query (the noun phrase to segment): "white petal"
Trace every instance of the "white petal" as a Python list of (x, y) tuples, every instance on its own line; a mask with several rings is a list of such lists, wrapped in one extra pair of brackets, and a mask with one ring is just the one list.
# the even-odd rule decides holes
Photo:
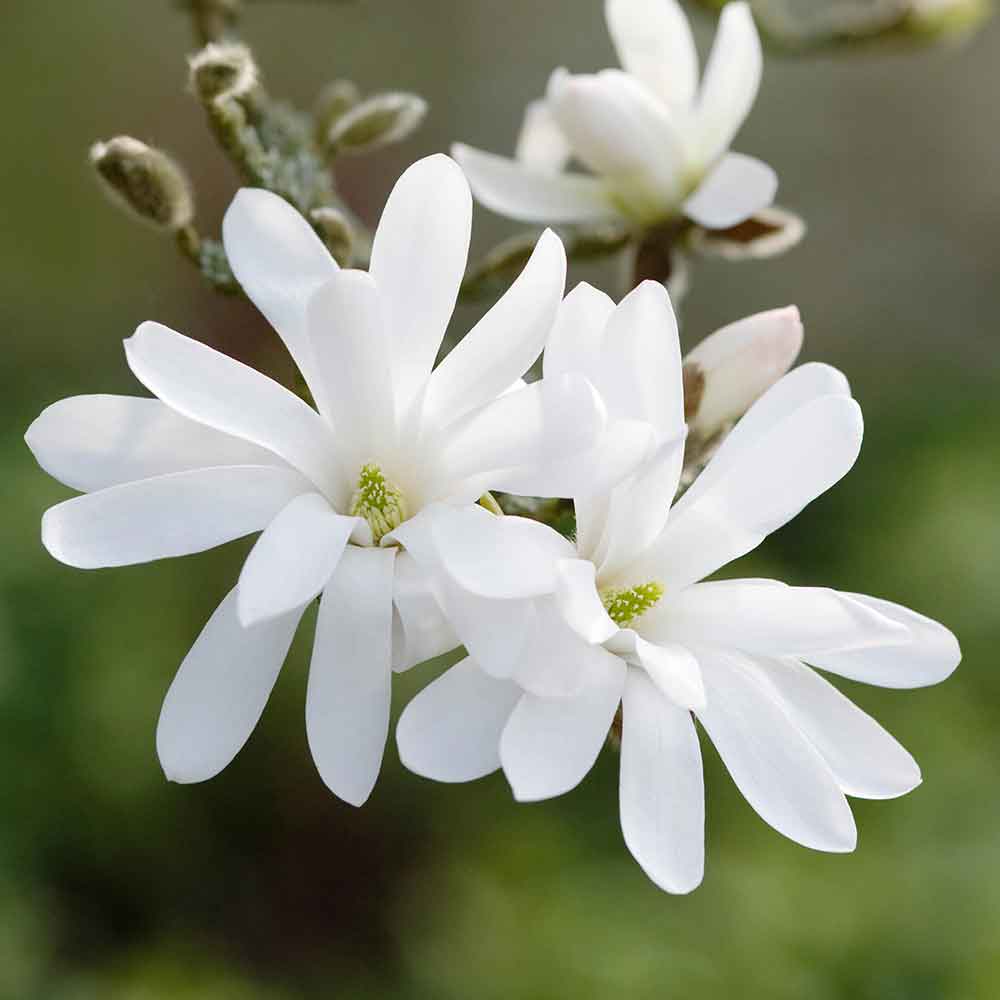
[(428, 685), (406, 706), (398, 722), (396, 736), (401, 762), (414, 773), (443, 782), (466, 782), (488, 775), (500, 767), (499, 746), (502, 731), (522, 694), (521, 689), (513, 682), (490, 677), (471, 658), (465, 658)]
[(183, 661), (165, 697), (157, 726), (156, 745), (161, 764), (168, 780), (185, 783), (207, 780), (227, 766), (246, 742), (260, 718), (288, 650), (303, 611), (301, 607), (278, 618), (244, 629), (237, 616), (237, 593), (235, 588), (218, 607)]
[(535, 801), (560, 795), (574, 788), (591, 769), (607, 737), (621, 698), (626, 668), (622, 661), (611, 659), (605, 677), (575, 698), (548, 699), (525, 694), (518, 703), (504, 729), (500, 740), (500, 759), (516, 800)]
[(858, 651), (814, 654), (810, 659), (816, 666), (855, 680), (888, 688), (915, 688), (939, 683), (952, 673), (961, 660), (961, 651), (956, 637), (946, 628), (934, 620), (894, 603), (876, 598), (853, 594), (842, 595), (907, 628), (910, 634), (909, 640), (903, 643)]
[(310, 295), (337, 271), (338, 265), (301, 213), (279, 196), (267, 190), (246, 188), (239, 191), (225, 214), (223, 225), (223, 240), (229, 265), (242, 288), (279, 334), (309, 385), (318, 404), (324, 405), (323, 388), (319, 381), (307, 336), (305, 310)]
[(680, 4), (672, 0), (606, 0), (605, 11), (608, 28), (623, 68), (642, 82), (654, 96), (671, 104), (688, 105), (694, 99), (698, 81), (698, 57), (688, 20)]
[(547, 377), (576, 372), (583, 374), (601, 391), (605, 371), (603, 348), (608, 322), (616, 307), (613, 301), (608, 295), (585, 282), (580, 282), (566, 296), (558, 310), (555, 322), (548, 337), (543, 358), (543, 375)]
[(696, 657), (686, 648), (676, 643), (663, 641), (652, 644), (636, 634), (635, 641), (635, 662), (645, 670), (657, 688), (679, 708), (696, 711), (705, 706), (705, 693), (700, 669)]
[(90, 395), (66, 398), (48, 406), (30, 426), (24, 438), (40, 466), (53, 477), (76, 490), (87, 492), (146, 478), (211, 466), (284, 464), (274, 453), (189, 420), (156, 399), (110, 395)]
[(780, 701), (788, 715), (824, 758), (843, 792), (848, 795), (870, 799), (886, 799), (906, 794), (921, 782), (920, 770), (914, 759), (886, 730), (814, 671), (796, 660), (756, 660), (763, 683), (773, 685), (773, 695)]
[(514, 160), (492, 154), (461, 144), (452, 146), (452, 154), (464, 170), (477, 200), (486, 207), (499, 214), (521, 222), (546, 224), (611, 222), (620, 219), (620, 212), (613, 206), (604, 183), (599, 179), (579, 174), (562, 174), (552, 175), (527, 168)]
[(394, 451), (396, 440), (396, 416), (391, 373), (387, 360), (392, 356), (378, 291), (371, 275), (359, 270), (341, 270), (315, 293), (308, 305), (309, 333), (319, 372), (327, 391), (328, 406), (326, 413), (333, 425), (344, 470), (353, 470), (368, 462), (382, 460)]
[(565, 285), (566, 259), (562, 242), (556, 234), (547, 230), (540, 238), (527, 264), (505, 294), (447, 356), (431, 375), (424, 408), (425, 419), (441, 428), (497, 398), (528, 370), (541, 353), (558, 311)]
[(669, 596), (642, 618), (643, 634), (655, 640), (670, 640), (686, 643), (710, 643), (773, 656), (802, 655), (847, 649), (862, 649), (899, 642), (907, 638), (907, 629), (890, 619), (857, 603), (843, 600), (837, 592), (824, 588), (786, 586), (775, 581), (727, 580), (695, 584)]
[(387, 358), (396, 388), (400, 417), (421, 389), (429, 375), (455, 305), (467, 261), (470, 239), (472, 203), (468, 183), (456, 163), (444, 155), (434, 155), (418, 161), (406, 170), (396, 184), (386, 204), (374, 238), (370, 269), (381, 296), (390, 348)]
[(762, 819), (788, 838), (813, 849), (835, 852), (851, 852), (856, 846), (856, 829), (851, 811), (828, 765), (763, 685), (758, 683), (742, 658), (735, 654), (700, 649), (696, 652), (703, 671), (708, 703), (698, 715), (738, 788)]
[(727, 153), (712, 169), (682, 206), (686, 216), (708, 229), (726, 229), (743, 221), (772, 203), (778, 188), (777, 174), (770, 166), (755, 158), (735, 153)]
[(696, 116), (699, 132), (699, 148), (703, 164), (711, 164), (727, 149), (746, 118), (756, 98), (761, 78), (763, 60), (761, 46), (749, 4), (742, 1), (725, 4), (720, 17), (715, 41), (706, 66), (696, 107)]
[(592, 562), (582, 559), (564, 559), (557, 562), (555, 598), (557, 606), (568, 625), (589, 644), (600, 644), (612, 637), (618, 630), (616, 623), (609, 617), (596, 588), (596, 568)]
[(554, 118), (545, 100), (535, 100), (527, 106), (520, 133), (517, 141), (515, 154), (517, 161), (529, 169), (548, 174), (557, 174), (564, 169), (571, 155), (571, 149)]
[(306, 725), (309, 748), (322, 780), (336, 795), (356, 807), (364, 803), (372, 791), (380, 769), (389, 725), (391, 666), (392, 583), (395, 549), (349, 547), (345, 551), (321, 600), (307, 690)]
[(532, 597), (553, 592), (556, 584), (556, 564), (561, 559), (576, 556), (572, 544), (551, 527), (523, 517), (493, 515), (480, 507), (471, 506), (449, 511), (434, 523), (432, 529), (442, 568), (460, 587), (482, 597), (497, 599)]
[(429, 575), (420, 568), (411, 552), (404, 550), (398, 553), (395, 565), (393, 600), (403, 631), (403, 643), (393, 643), (393, 669), (399, 672), (455, 648), (460, 642), (445, 617), (434, 591)]
[(42, 520), (42, 542), (57, 560), (78, 568), (120, 566), (200, 552), (264, 528), (285, 505), (311, 486), (294, 470), (263, 466), (233, 466), (194, 470), (127, 483), (71, 499), (46, 510)]
[(704, 870), (704, 786), (699, 742), (690, 713), (673, 705), (639, 669), (629, 669), (624, 688), (620, 773), (620, 810), (622, 831), (629, 851), (654, 883), (669, 893), (688, 893), (700, 884)]
[(685, 357), (685, 365), (694, 365), (704, 378), (704, 387), (698, 409), (691, 422), (691, 431), (708, 438), (726, 423), (741, 418), (755, 401), (788, 371), (801, 349), (803, 330), (798, 308), (790, 306), (754, 315), (721, 328), (702, 341)]
[(853, 400), (842, 396), (826, 396), (808, 403), (751, 441), (741, 440), (739, 449), (717, 454), (703, 475), (709, 476), (708, 486), (699, 489), (697, 480), (673, 508), (663, 532), (634, 570), (659, 580), (672, 590), (700, 579), (756, 547), (769, 534), (789, 521), (813, 500), (839, 481), (853, 465), (860, 450), (863, 428), (860, 409)]
[(134, 335), (125, 342), (126, 357), (133, 372), (142, 383), (173, 409), (191, 419), (272, 450), (313, 481), (322, 492), (339, 503), (345, 489), (335, 458), (336, 448), (328, 426), (319, 415), (294, 394), (257, 371), (225, 355), (161, 325), (149, 322), (141, 324)]
[(306, 493), (291, 501), (267, 526), (248, 556), (240, 575), (238, 589), (238, 611), (241, 622), (247, 627), (305, 605), (319, 594), (330, 578), (338, 563), (352, 533), (358, 527), (359, 519), (338, 515), (320, 494)]

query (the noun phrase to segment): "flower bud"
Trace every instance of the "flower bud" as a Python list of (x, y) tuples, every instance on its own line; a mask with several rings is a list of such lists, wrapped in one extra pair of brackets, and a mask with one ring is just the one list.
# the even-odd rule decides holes
[(189, 58), (190, 84), (195, 94), (205, 103), (216, 100), (240, 98), (250, 92), (257, 84), (257, 68), (250, 51), (245, 45), (234, 43), (211, 43)]
[(911, 9), (905, 25), (906, 31), (915, 36), (930, 39), (961, 38), (979, 27), (993, 12), (993, 0), (911, 0)]
[(344, 213), (334, 207), (321, 207), (310, 211), (310, 219), (318, 230), (325, 244), (336, 261), (342, 266), (346, 266), (350, 263), (354, 241), (354, 233), (353, 228)]
[(313, 109), (316, 133), (320, 142), (325, 142), (333, 126), (345, 113), (358, 104), (361, 98), (360, 90), (352, 80), (334, 80), (323, 87), (316, 99)]
[(789, 370), (802, 347), (803, 330), (798, 309), (791, 306), (754, 315), (724, 327), (703, 340), (684, 360), (685, 384), (699, 387), (700, 398), (693, 402), (695, 408), (685, 405), (691, 435), (706, 440), (743, 415), (758, 398)]
[(355, 153), (368, 152), (388, 144), (401, 141), (417, 128), (425, 116), (428, 108), (427, 103), (419, 96), (406, 93), (390, 92), (369, 97), (347, 111), (337, 119), (327, 133), (327, 145), (332, 152), (346, 152)]
[(177, 163), (164, 152), (127, 136), (119, 136), (108, 141), (96, 143), (91, 149), (90, 157), (105, 190), (112, 198), (139, 218), (167, 231), (176, 231), (190, 224), (194, 213), (193, 195), (187, 178)]

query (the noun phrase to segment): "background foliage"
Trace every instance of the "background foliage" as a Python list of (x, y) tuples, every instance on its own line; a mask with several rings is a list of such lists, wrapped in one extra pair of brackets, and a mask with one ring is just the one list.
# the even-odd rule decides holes
[[(0, 50), (6, 140), (0, 162), (4, 223), (0, 230), (0, 326), (4, 333), (0, 476), (3, 505), (0, 619), (0, 996), (28, 1000), (341, 997), (492, 998), (716, 997), (992, 1000), (1000, 991), (1000, 795), (1000, 675), (996, 670), (1000, 391), (996, 265), (1000, 147), (994, 124), (1000, 25), (993, 24), (967, 48), (770, 59), (760, 100), (737, 145), (779, 168), (782, 201), (808, 218), (811, 234), (790, 256), (754, 265), (701, 264), (682, 319), (686, 346), (731, 318), (795, 301), (807, 320), (806, 358), (831, 361), (849, 372), (869, 427), (859, 467), (737, 569), (887, 596), (941, 618), (960, 635), (966, 662), (941, 689), (894, 693), (843, 685), (918, 756), (926, 784), (900, 802), (855, 804), (862, 838), (856, 855), (836, 858), (806, 851), (772, 833), (744, 804), (706, 741), (709, 865), (705, 885), (688, 899), (661, 895), (626, 854), (617, 825), (615, 757), (608, 754), (579, 790), (555, 802), (518, 807), (499, 776), (466, 788), (433, 785), (402, 771), (392, 746), (372, 802), (359, 812), (326, 794), (309, 760), (302, 721), (308, 628), (302, 634), (253, 741), (223, 776), (201, 787), (167, 785), (155, 760), (153, 733), (161, 699), (178, 662), (235, 575), (248, 542), (180, 561), (82, 574), (52, 562), (37, 541), (41, 510), (67, 494), (35, 468), (20, 435), (44, 404), (80, 392), (137, 392), (119, 345), (141, 319), (155, 318), (280, 375), (289, 371), (275, 338), (247, 303), (214, 295), (162, 240), (106, 207), (85, 165), (91, 140), (124, 131), (166, 147), (192, 166), (206, 220), (218, 219), (235, 185), (183, 89), (190, 25), (165, 2), (42, 3), (6, 4)], [(272, 88), (304, 103), (329, 77), (352, 76), (365, 88), (416, 90), (432, 103), (427, 124), (407, 145), (345, 164), (339, 178), (355, 209), (373, 222), (396, 175), (410, 160), (460, 139), (500, 151), (511, 149), (521, 109), (559, 62), (581, 71), (613, 62), (597, 0), (506, 0), (502, 5), (450, 0), (371, 0), (357, 5), (254, 3), (244, 25)], [(482, 251), (514, 228), (477, 210), (474, 243)], [(434, 675), (425, 665), (399, 684), (400, 703)], [(615, 268), (587, 273), (613, 290)], [(489, 303), (461, 312), (458, 331)]]

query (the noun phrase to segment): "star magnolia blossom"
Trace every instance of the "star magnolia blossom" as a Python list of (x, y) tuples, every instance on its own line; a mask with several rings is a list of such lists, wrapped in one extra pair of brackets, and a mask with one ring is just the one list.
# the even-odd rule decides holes
[(464, 272), (470, 236), (472, 195), (458, 166), (444, 156), (418, 161), (396, 183), (375, 235), (370, 273), (340, 269), (299, 213), (264, 190), (241, 190), (224, 218), (225, 249), (239, 283), (280, 334), (311, 389), (317, 409), (246, 365), (157, 324), (144, 323), (124, 345), (131, 371), (158, 399), (88, 395), (60, 401), (43, 412), (25, 436), (40, 465), (62, 482), (85, 493), (45, 512), (42, 541), (57, 559), (77, 567), (117, 566), (195, 552), (262, 530), (238, 580), (188, 653), (166, 697), (157, 730), (157, 749), (167, 777), (184, 783), (209, 779), (228, 764), (249, 736), (263, 710), (305, 607), (322, 593), (308, 686), (306, 720), (310, 749), (324, 782), (353, 805), (367, 799), (380, 767), (389, 720), (390, 668), (403, 669), (456, 644), (412, 559), (392, 533), (430, 502), (474, 503), (487, 488), (574, 487), (553, 472), (553, 461), (591, 447), (604, 428), (604, 407), (585, 378), (574, 373), (524, 386), (519, 379), (539, 356), (558, 309), (564, 288), (565, 256), (559, 237), (546, 232), (512, 288), (432, 372)]
[[(621, 738), (620, 818), (626, 845), (652, 880), (668, 892), (688, 892), (701, 883), (704, 863), (704, 798), (701, 759), (694, 718), (704, 727), (744, 796), (765, 821), (792, 839), (817, 850), (852, 851), (857, 831), (845, 795), (878, 799), (901, 795), (920, 783), (920, 771), (907, 751), (812, 668), (899, 689), (937, 683), (955, 669), (960, 657), (957, 641), (944, 627), (903, 607), (874, 598), (759, 579), (700, 581), (754, 547), (847, 473), (859, 453), (862, 417), (841, 373), (813, 363), (795, 369), (763, 395), (731, 432), (702, 474), (671, 508), (682, 460), (683, 418), (680, 356), (662, 289), (645, 284), (618, 308), (622, 329), (607, 329), (605, 307), (577, 311), (573, 328), (558, 323), (546, 354), (559, 370), (588, 372), (608, 402), (611, 424), (637, 405), (656, 405), (662, 445), (614, 490), (575, 496), (578, 530), (575, 544), (538, 522), (473, 510), (428, 509), (433, 544), (415, 557), (441, 574), (438, 597), (449, 612), (470, 655), (418, 694), (405, 710), (396, 731), (402, 761), (415, 772), (444, 781), (471, 780), (502, 767), (518, 800), (537, 800), (567, 792), (587, 774), (618, 718)], [(630, 334), (632, 369), (625, 384), (594, 346), (613, 333), (621, 340)], [(644, 328), (658, 326), (662, 336), (654, 351), (636, 352)]]
[[(645, 227), (684, 215), (709, 229), (724, 229), (739, 223), (771, 203), (778, 185), (774, 170), (758, 160), (728, 150), (754, 102), (762, 73), (762, 49), (747, 2), (728, 3), (723, 9), (714, 46), (699, 88), (697, 54), (685, 14), (677, 0), (606, 0), (606, 19), (624, 70), (608, 69), (597, 74), (573, 75), (562, 69), (553, 72), (545, 98), (528, 106), (515, 161), (458, 144), (452, 153), (466, 171), (477, 199), (496, 212), (524, 222), (597, 223), (619, 220)], [(564, 172), (573, 157), (592, 173)]]

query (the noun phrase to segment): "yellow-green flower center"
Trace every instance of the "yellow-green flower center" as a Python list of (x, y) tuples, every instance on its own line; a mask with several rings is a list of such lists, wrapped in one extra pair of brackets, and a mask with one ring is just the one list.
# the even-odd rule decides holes
[(360, 473), (357, 487), (352, 497), (350, 515), (364, 518), (370, 526), (375, 544), (379, 543), (384, 535), (393, 530), (409, 517), (406, 501), (399, 487), (387, 480), (377, 464), (370, 463), (363, 466)]
[(601, 594), (602, 602), (610, 618), (621, 628), (629, 627), (633, 622), (656, 605), (664, 594), (664, 586), (655, 580), (629, 588), (618, 588), (605, 590)]

